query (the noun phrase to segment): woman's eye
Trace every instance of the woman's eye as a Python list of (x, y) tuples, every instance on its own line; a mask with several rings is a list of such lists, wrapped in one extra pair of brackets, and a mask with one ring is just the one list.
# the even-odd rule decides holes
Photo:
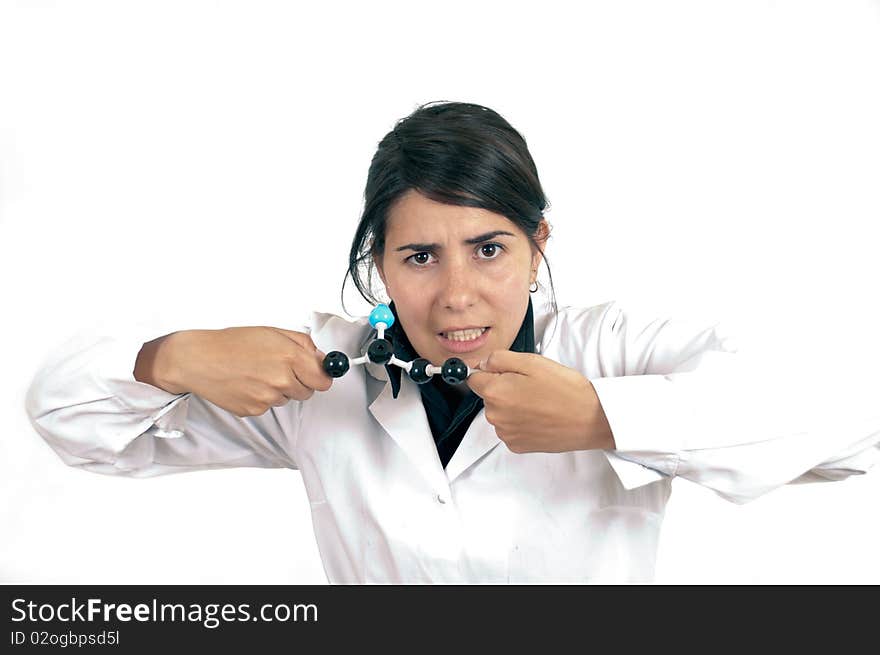
[(479, 247), (479, 251), (483, 259), (495, 259), (499, 253), (503, 250), (503, 246), (494, 242), (489, 244), (485, 244)]
[(419, 266), (423, 266), (429, 263), (429, 257), (432, 255), (429, 252), (423, 251), (414, 254), (407, 258)]

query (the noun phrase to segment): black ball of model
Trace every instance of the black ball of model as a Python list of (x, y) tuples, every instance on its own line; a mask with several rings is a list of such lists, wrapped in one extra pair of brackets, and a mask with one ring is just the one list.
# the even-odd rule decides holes
[(426, 367), (431, 364), (429, 361), (423, 358), (417, 358), (411, 362), (411, 367), (409, 373), (409, 377), (415, 382), (420, 385), (430, 381), (431, 376), (427, 374)]
[(367, 355), (370, 361), (376, 364), (385, 364), (389, 362), (393, 354), (393, 348), (391, 343), (385, 339), (374, 339), (368, 348)]
[(441, 371), (441, 375), (444, 381), (452, 385), (460, 384), (466, 380), (468, 376), (468, 367), (464, 361), (455, 357), (451, 357), (444, 362)]
[(348, 356), (339, 351), (332, 351), (325, 356), (322, 366), (325, 372), (333, 378), (337, 378), (342, 377), (348, 371), (350, 366)]

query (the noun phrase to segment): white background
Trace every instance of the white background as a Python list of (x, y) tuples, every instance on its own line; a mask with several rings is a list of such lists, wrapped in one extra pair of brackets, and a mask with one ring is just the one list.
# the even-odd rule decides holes
[[(585, 306), (614, 299), (652, 311), (719, 318), (736, 327), (745, 351), (767, 366), (802, 371), (822, 391), (878, 387), (877, 221), (880, 215), (880, 5), (876, 2), (468, 2), (435, 3), (99, 2), (3, 2), (0, 6), (0, 278), (4, 317), (0, 356), (0, 582), (121, 583), (325, 583), (298, 472), (238, 468), (136, 480), (85, 473), (65, 466), (31, 428), (23, 409), (24, 392), (47, 350), (93, 321), (151, 318), (177, 329), (251, 325), (295, 326), (307, 308), (341, 312), (339, 294), (371, 156), (383, 135), (422, 102), (457, 99), (491, 106), (526, 137), (550, 202), (554, 233), (548, 251), (560, 304)], [(873, 473), (841, 482), (784, 487), (741, 507), (687, 481), (676, 480), (662, 535), (657, 582), (880, 582), (879, 474)], [(349, 292), (346, 306), (357, 315), (370, 309)]]

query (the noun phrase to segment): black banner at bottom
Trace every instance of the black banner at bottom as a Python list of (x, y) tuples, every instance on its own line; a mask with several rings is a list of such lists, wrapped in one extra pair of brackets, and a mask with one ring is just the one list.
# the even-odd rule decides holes
[(856, 645), (874, 622), (879, 594), (876, 587), (731, 587), (595, 586), (81, 586), (9, 585), (0, 587), (6, 629), (0, 650), (10, 653), (36, 649), (101, 649), (113, 652), (140, 652), (162, 648), (193, 647), (226, 649), (315, 646), (324, 647), (357, 645), (370, 648), (392, 646), (470, 649), (480, 641), (495, 647), (532, 643), (546, 647), (569, 646), (594, 647), (609, 638), (626, 650), (637, 643), (662, 647), (694, 641), (697, 634), (709, 635), (703, 645), (767, 645), (774, 639), (789, 649), (795, 640), (805, 639), (814, 648), (829, 634), (843, 635), (848, 646)]

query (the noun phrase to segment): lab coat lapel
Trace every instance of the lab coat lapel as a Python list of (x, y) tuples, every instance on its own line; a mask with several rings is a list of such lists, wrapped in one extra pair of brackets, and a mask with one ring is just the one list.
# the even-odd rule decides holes
[(493, 425), (488, 422), (485, 417), (485, 407), (474, 417), (470, 426), (446, 467), (446, 477), (450, 483), (479, 459), (501, 443)]
[(486, 420), (484, 407), (477, 413), (458, 447), (444, 470), (441, 463), (417, 385), (405, 376), (401, 376), (401, 387), (397, 399), (393, 397), (391, 384), (383, 368), (368, 362), (367, 370), (376, 379), (385, 380), (385, 386), (369, 407), (372, 414), (396, 443), (406, 454), (427, 481), (436, 489), (448, 489), (449, 484), (478, 460), (501, 443), (492, 425)]
[(371, 413), (396, 443), (405, 453), (433, 489), (448, 491), (448, 482), (442, 466), (422, 402), (420, 393), (415, 383), (403, 376), (401, 386), (397, 399), (393, 397), (391, 383), (387, 382), (377, 398), (369, 406)]

